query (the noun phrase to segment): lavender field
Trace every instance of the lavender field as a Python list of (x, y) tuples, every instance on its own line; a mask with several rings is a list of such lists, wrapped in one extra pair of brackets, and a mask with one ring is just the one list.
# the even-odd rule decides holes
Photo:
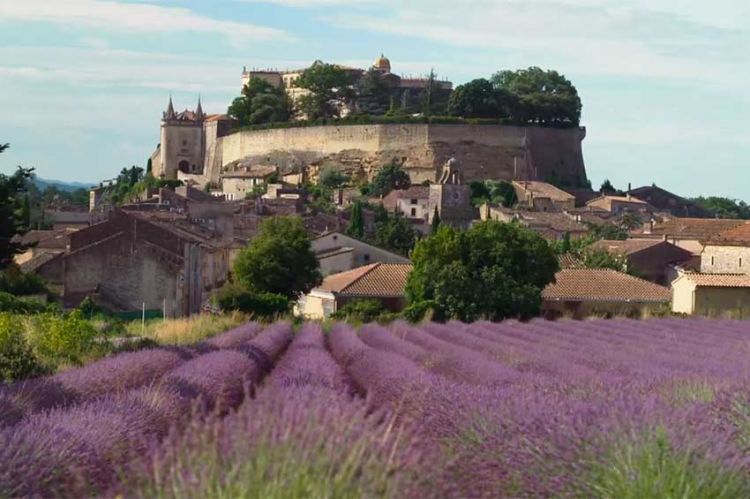
[(247, 324), (198, 344), (126, 353), (50, 377), (0, 387), (0, 497), (352, 497), (592, 497), (615, 498), (672, 497), (750, 498), (750, 324), (741, 322), (671, 319), (646, 321), (620, 320), (583, 322), (475, 323), (366, 325), (358, 329), (340, 323), (324, 334), (319, 325)]

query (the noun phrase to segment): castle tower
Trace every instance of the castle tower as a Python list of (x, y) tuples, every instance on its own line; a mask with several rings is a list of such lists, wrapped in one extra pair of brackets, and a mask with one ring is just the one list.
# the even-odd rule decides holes
[(202, 104), (199, 97), (197, 108), (193, 111), (187, 110), (179, 113), (175, 112), (171, 96), (161, 121), (161, 137), (159, 153), (159, 160), (154, 166), (153, 174), (158, 178), (163, 178), (173, 180), (178, 178), (178, 172), (185, 174), (202, 174), (205, 155), (205, 146), (204, 123), (206, 116), (202, 108)]

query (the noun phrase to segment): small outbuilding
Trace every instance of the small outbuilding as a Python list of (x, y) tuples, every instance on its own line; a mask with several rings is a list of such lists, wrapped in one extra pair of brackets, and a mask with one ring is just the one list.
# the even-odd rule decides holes
[(694, 315), (700, 315), (712, 317), (725, 317), (739, 319), (745, 319), (750, 318), (750, 275), (744, 274), (718, 274), (696, 273), (684, 273), (672, 283), (673, 299), (673, 312)]

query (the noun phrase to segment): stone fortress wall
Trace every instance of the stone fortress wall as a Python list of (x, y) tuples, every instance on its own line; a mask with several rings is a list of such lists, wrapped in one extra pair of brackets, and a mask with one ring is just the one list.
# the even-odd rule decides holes
[(275, 164), (286, 172), (296, 167), (319, 166), (332, 166), (355, 175), (371, 177), (379, 168), (395, 159), (409, 172), (413, 182), (436, 181), (444, 164), (453, 156), (458, 160), (466, 181), (489, 179), (555, 179), (577, 185), (587, 180), (582, 151), (582, 142), (586, 135), (585, 128), (559, 129), (497, 125), (391, 124), (370, 125), (322, 126), (237, 132), (208, 141), (204, 175), (214, 182), (218, 181), (224, 167), (233, 161), (247, 159), (258, 164)]

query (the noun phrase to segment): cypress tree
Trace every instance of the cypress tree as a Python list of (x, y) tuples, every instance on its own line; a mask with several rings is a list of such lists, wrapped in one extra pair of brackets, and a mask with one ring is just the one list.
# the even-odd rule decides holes
[(353, 237), (360, 239), (364, 238), (364, 216), (361, 202), (357, 201), (352, 205), (351, 218), (349, 225), (347, 229), (347, 234)]
[(431, 232), (432, 234), (436, 234), (440, 226), (441, 222), (437, 206), (435, 206), (431, 228)]

